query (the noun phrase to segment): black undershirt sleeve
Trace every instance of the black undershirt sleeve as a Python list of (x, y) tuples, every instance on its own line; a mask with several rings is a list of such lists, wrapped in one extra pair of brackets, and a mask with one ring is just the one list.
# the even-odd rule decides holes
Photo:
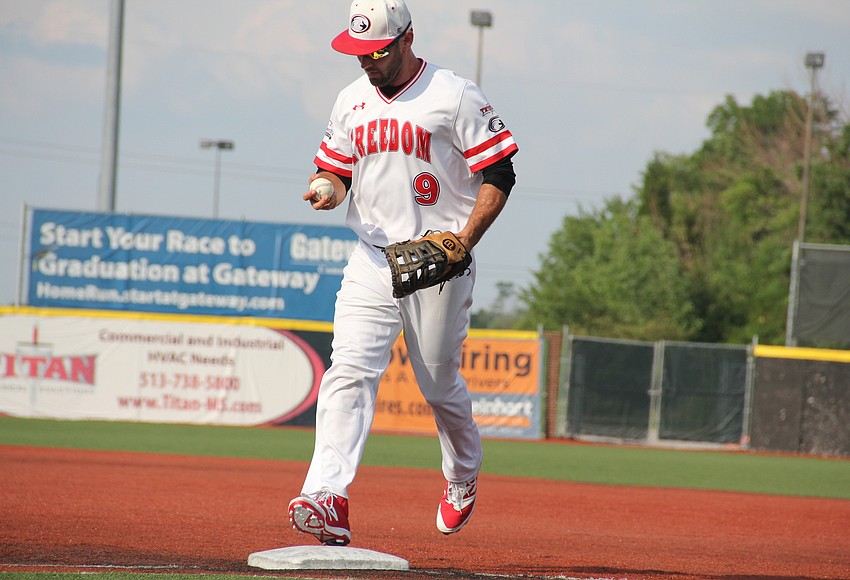
[(511, 158), (512, 158), (515, 152), (485, 168), (481, 171), (483, 178), (483, 183), (493, 185), (505, 193), (507, 198), (516, 182), (516, 177)]

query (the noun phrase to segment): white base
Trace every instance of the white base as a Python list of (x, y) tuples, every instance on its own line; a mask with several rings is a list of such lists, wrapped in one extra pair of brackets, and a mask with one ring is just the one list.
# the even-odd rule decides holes
[(347, 569), (370, 570), (409, 570), (409, 562), (401, 558), (379, 552), (366, 549), (338, 546), (321, 546), (298, 546), (274, 549), (250, 554), (248, 560), (249, 566), (270, 570), (343, 570)]

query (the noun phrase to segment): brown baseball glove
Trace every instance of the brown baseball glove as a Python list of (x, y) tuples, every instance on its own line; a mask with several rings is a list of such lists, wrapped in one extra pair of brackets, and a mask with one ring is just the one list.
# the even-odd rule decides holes
[(472, 260), (471, 256), (463, 245), (453, 233), (429, 230), (419, 239), (391, 244), (384, 249), (391, 270), (394, 298), (403, 298), (421, 289), (439, 285), (441, 289), (444, 284), (451, 279), (463, 275), (468, 269)]

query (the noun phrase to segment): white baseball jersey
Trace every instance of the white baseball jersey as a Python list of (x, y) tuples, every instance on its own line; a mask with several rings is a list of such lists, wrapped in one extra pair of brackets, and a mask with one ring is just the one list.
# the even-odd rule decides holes
[(392, 97), (388, 98), (363, 75), (341, 91), (334, 106), (328, 128), (315, 160), (317, 167), (351, 178), (352, 184), (346, 224), (366, 243), (378, 246), (416, 238), (429, 229), (457, 232), (466, 224), (482, 181), (481, 170), (518, 150), (513, 137), (477, 86), (448, 70), (423, 62), (418, 73)]

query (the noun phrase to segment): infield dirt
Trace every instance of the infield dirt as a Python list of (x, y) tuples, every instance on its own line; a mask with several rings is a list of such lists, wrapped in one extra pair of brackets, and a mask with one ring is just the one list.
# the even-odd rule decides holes
[[(304, 572), (303, 577), (388, 578), (470, 578), (490, 574), (538, 578), (549, 577), (640, 579), (742, 579), (850, 579), (850, 501), (693, 490), (608, 486), (481, 475), (479, 500), (472, 522), (458, 534), (445, 536), (436, 530), (434, 520), (444, 480), (438, 471), (363, 467), (350, 493), (353, 545), (399, 556), (410, 562), (411, 572)], [(290, 498), (298, 493), (307, 465), (292, 462), (0, 446), (0, 571), (106, 571), (270, 574), (246, 565), (251, 552), (315, 542), (290, 530), (285, 509)]]

